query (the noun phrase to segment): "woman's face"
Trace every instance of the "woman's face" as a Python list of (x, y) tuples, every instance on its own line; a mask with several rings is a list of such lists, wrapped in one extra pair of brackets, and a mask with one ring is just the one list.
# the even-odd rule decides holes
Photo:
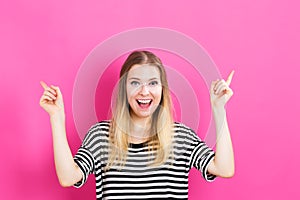
[(158, 106), (160, 102), (162, 94), (162, 88), (159, 69), (155, 66), (147, 64), (140, 65), (135, 65), (129, 70), (126, 82), (126, 88), (128, 101), (131, 108), (131, 115), (133, 119), (147, 118), (151, 116)]

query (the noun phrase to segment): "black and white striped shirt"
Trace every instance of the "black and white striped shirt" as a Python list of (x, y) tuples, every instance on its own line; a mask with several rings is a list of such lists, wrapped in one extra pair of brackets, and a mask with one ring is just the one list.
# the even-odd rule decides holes
[(108, 156), (109, 121), (102, 121), (93, 126), (87, 134), (82, 144), (74, 158), (75, 161), (82, 171), (83, 179), (74, 185), (76, 187), (81, 187), (86, 181), (89, 174), (94, 172), (96, 180), (96, 194), (97, 200), (104, 199), (188, 199), (188, 175), (191, 168), (194, 167), (201, 171), (203, 177), (208, 181), (213, 181), (216, 176), (209, 174), (207, 170), (209, 162), (214, 158), (214, 151), (206, 145), (192, 130), (183, 124), (174, 123), (174, 131), (173, 156), (168, 159), (166, 163), (160, 166), (150, 166), (155, 156), (149, 153), (146, 143), (138, 144), (130, 144), (128, 150), (126, 164), (120, 171), (118, 167), (113, 167), (104, 172)]

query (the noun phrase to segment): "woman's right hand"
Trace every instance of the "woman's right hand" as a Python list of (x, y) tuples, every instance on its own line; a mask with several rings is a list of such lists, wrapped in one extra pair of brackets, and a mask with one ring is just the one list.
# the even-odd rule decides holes
[(59, 87), (51, 85), (50, 88), (45, 82), (41, 81), (40, 83), (43, 88), (44, 88), (44, 92), (40, 99), (40, 106), (51, 116), (58, 114), (64, 115), (64, 106), (62, 94), (59, 88)]

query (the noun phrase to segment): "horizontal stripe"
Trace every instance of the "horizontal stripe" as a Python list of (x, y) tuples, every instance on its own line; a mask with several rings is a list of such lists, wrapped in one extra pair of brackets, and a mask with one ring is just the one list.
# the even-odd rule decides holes
[(89, 174), (94, 173), (96, 180), (96, 193), (97, 199), (188, 199), (188, 175), (191, 167), (195, 167), (201, 172), (203, 177), (208, 181), (214, 180), (215, 176), (208, 173), (207, 170), (209, 162), (214, 158), (214, 152), (202, 141), (199, 138), (193, 130), (183, 124), (175, 123), (174, 126), (173, 149), (173, 153), (166, 163), (160, 166), (151, 166), (156, 154), (155, 150), (150, 153), (147, 144), (135, 145), (130, 145), (128, 149), (126, 163), (121, 169), (113, 166), (107, 171), (104, 169), (107, 163), (109, 147), (109, 133), (110, 121), (104, 121), (96, 124), (89, 130), (82, 144), (74, 158), (76, 162), (83, 174), (83, 180), (74, 186), (78, 187), (82, 186), (86, 181)]

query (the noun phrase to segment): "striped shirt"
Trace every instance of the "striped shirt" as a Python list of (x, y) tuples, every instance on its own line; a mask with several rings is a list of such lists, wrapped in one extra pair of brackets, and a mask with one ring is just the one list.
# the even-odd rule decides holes
[(209, 162), (213, 159), (215, 154), (212, 149), (207, 146), (204, 142), (200, 140), (193, 130), (182, 124), (178, 123), (174, 123), (173, 155), (168, 159), (166, 163), (159, 166), (150, 166), (154, 159), (154, 155), (149, 153), (147, 143), (135, 144), (130, 144), (128, 148), (126, 163), (121, 170), (117, 167), (112, 167), (108, 170), (104, 171), (108, 156), (109, 133), (110, 121), (102, 121), (91, 127), (86, 136), (82, 144), (74, 158), (82, 173), (83, 179), (73, 186), (80, 187), (86, 182), (89, 174), (94, 173), (96, 180), (96, 194), (97, 200), (104, 199), (188, 199), (188, 175), (191, 168), (194, 167), (200, 171), (204, 179), (208, 181), (213, 181), (216, 176), (209, 174), (207, 170)]

